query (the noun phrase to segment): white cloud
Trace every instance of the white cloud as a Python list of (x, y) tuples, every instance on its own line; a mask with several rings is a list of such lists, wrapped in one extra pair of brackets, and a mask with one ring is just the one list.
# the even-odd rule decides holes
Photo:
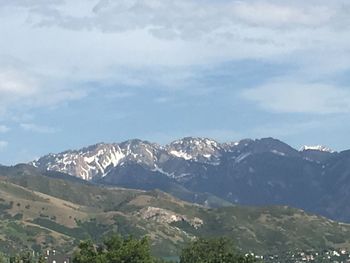
[(0, 151), (4, 150), (8, 145), (8, 142), (6, 141), (0, 141)]
[(0, 71), (0, 93), (2, 97), (7, 96), (12, 96), (23, 97), (32, 95), (36, 93), (37, 91), (37, 85), (35, 81), (12, 69), (8, 69)]
[(23, 130), (38, 133), (56, 133), (57, 131), (56, 129), (51, 127), (40, 125), (39, 125), (32, 123), (24, 123), (20, 124), (20, 126)]
[(58, 6), (51, 5), (51, 12), (45, 10), (38, 10), (33, 14), (42, 26), (58, 26), (75, 30), (84, 29), (89, 30), (96, 29), (108, 32), (118, 32), (141, 29), (146, 29), (157, 36), (167, 38), (180, 37), (188, 39), (213, 33), (229, 32), (231, 26), (238, 23), (259, 26), (285, 26), (289, 27), (297, 25), (308, 26), (316, 26), (323, 25), (331, 20), (344, 2), (335, 0), (335, 5), (322, 1), (315, 5), (314, 1), (288, 3), (284, 1), (218, 1), (214, 2), (210, 1), (180, 0), (176, 1), (166, 0), (131, 0), (111, 1), (101, 0), (95, 5), (95, 1), (78, 0), (69, 2), (64, 5)]
[(45, 78), (41, 77), (22, 69), (16, 69), (12, 67), (8, 68), (0, 68), (0, 117), (10, 113), (9, 111), (14, 110), (21, 112), (25, 112), (29, 109), (44, 107), (54, 107), (63, 102), (80, 99), (86, 95), (86, 91), (79, 89), (75, 89), (50, 86), (50, 84), (45, 83)]
[(319, 84), (291, 83), (278, 82), (267, 84), (256, 88), (244, 90), (242, 94), (243, 98), (255, 103), (259, 106), (266, 110), (279, 113), (307, 113), (320, 114), (343, 113), (350, 113), (350, 89), (340, 88), (335, 86)]
[(11, 130), (10, 129), (10, 128), (5, 125), (0, 125), (0, 133), (5, 133)]
[(302, 6), (291, 3), (271, 1), (270, 2), (266, 1), (238, 1), (234, 3), (232, 8), (234, 16), (249, 24), (257, 26), (269, 26), (281, 28), (281, 27), (306, 26), (320, 26), (330, 21), (336, 10), (330, 8), (325, 5), (315, 5), (304, 3)]
[[(66, 101), (75, 100), (87, 95), (85, 90), (72, 88), (73, 84), (87, 81), (106, 82), (117, 87), (115, 84), (173, 89), (184, 87), (190, 90), (199, 86), (204, 90), (206, 85), (197, 85), (195, 72), (198, 67), (213, 66), (230, 61), (250, 59), (278, 63), (283, 66), (291, 64), (301, 70), (296, 77), (301, 82), (305, 82), (305, 76), (316, 79), (327, 77), (329, 78), (350, 68), (348, 48), (350, 41), (348, 12), (350, 5), (349, 1), (337, 0), (284, 1), (280, 0), (248, 1), (229, 0), (225, 1), (167, 0), (122, 0), (118, 1), (100, 0), (86, 0), (66, 1), (60, 0), (42, 1), (7, 1), (0, 8), (0, 35), (7, 35), (0, 43), (0, 71), (7, 66), (2, 58), (4, 55), (20, 59), (13, 71), (7, 71), (0, 76), (7, 84), (0, 88), (0, 114), (13, 105), (26, 108), (54, 106)], [(321, 97), (317, 108), (322, 112), (340, 112), (335, 106), (325, 105)], [(23, 73), (19, 63), (31, 70)], [(279, 105), (266, 107), (271, 110)]]
[[(270, 58), (277, 55), (282, 56), (291, 52), (316, 48), (315, 52), (319, 52), (319, 48), (335, 48), (349, 43), (348, 30), (349, 22), (346, 18), (349, 3), (337, 0), (331, 2), (327, 1), (240, 1), (152, 0), (91, 1), (78, 0), (74, 1), (56, 1), (39, 10), (38, 5), (26, 5), (24, 9), (15, 10), (10, 18), (10, 26), (18, 26), (24, 11), (30, 18), (26, 24), (42, 27), (29, 29), (21, 27), (18, 32), (23, 39), (23, 30), (28, 31), (33, 36), (29, 41), (29, 49), (33, 49), (35, 44), (44, 42), (42, 36), (44, 33), (47, 45), (35, 45), (41, 49), (41, 53), (49, 54), (59, 60), (62, 52), (64, 60), (69, 68), (69, 63), (80, 61), (84, 68), (95, 67), (101, 64), (107, 68), (111, 64), (155, 65), (164, 64), (170, 65), (189, 64), (247, 58)], [(56, 52), (49, 51), (69, 42), (67, 50)], [(10, 32), (11, 43), (16, 43), (12, 38), (16, 33)], [(90, 63), (86, 63), (85, 59), (90, 59)], [(70, 34), (69, 30), (77, 31)]]
[(34, 96), (37, 92), (37, 87), (33, 80), (20, 73), (13, 69), (0, 69), (0, 116), (7, 111), (8, 107), (12, 107), (17, 102), (23, 102), (28, 97)]

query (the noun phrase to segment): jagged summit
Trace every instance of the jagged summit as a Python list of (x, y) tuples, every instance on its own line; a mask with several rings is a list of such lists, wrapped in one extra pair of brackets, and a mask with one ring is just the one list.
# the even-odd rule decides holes
[[(224, 160), (233, 160), (236, 164), (255, 154), (269, 153), (275, 155), (287, 157), (288, 156), (298, 157), (304, 154), (304, 159), (312, 160), (308, 150), (318, 149), (324, 151), (331, 151), (327, 148), (316, 147), (304, 147), (302, 151), (298, 151), (286, 144), (274, 138), (250, 139), (246, 139), (236, 142), (220, 143), (212, 139), (201, 137), (187, 137), (173, 141), (165, 146), (138, 139), (129, 140), (119, 143), (99, 143), (76, 150), (70, 150), (55, 154), (49, 154), (30, 163), (41, 170), (57, 171), (69, 174), (89, 181), (98, 180), (109, 174), (117, 167), (128, 164), (139, 164), (147, 170), (160, 173), (174, 179), (184, 181), (203, 172), (199, 172), (204, 166), (202, 165), (217, 166)], [(198, 168), (192, 168), (195, 163)]]
[(194, 137), (186, 137), (175, 141), (166, 146), (166, 149), (168, 153), (174, 156), (188, 160), (192, 160), (204, 162), (216, 162), (220, 156), (223, 149), (221, 145), (217, 141), (206, 138)]
[(85, 180), (92, 180), (103, 177), (109, 173), (114, 168), (127, 162), (136, 163), (140, 164), (151, 169), (161, 171), (162, 164), (172, 158), (191, 160), (198, 162), (202, 162), (213, 163), (217, 163), (223, 149), (218, 142), (205, 138), (199, 138), (187, 137), (180, 140), (175, 141), (166, 146), (162, 146), (154, 143), (137, 139), (129, 140), (119, 143), (99, 143), (77, 150), (70, 150), (55, 154), (49, 154), (31, 162), (32, 165), (41, 169), (62, 172), (82, 178)]
[[(138, 139), (129, 140), (119, 143), (99, 143), (76, 150), (70, 150), (55, 154), (49, 154), (34, 161), (30, 164), (42, 170), (61, 172), (89, 181), (98, 181), (104, 178), (109, 181), (121, 181), (116, 179), (124, 174), (132, 178), (138, 174), (140, 181), (147, 172), (156, 178), (162, 175), (182, 183), (188, 182), (194, 178), (206, 178), (208, 173), (212, 173), (210, 169), (217, 169), (219, 174), (223, 164), (230, 164), (228, 171), (237, 171), (239, 165), (244, 163), (253, 156), (262, 155), (268, 155), (286, 158), (290, 157), (303, 159), (312, 162), (320, 162), (329, 156), (324, 153), (333, 153), (326, 147), (304, 147), (302, 151), (298, 151), (282, 141), (273, 138), (251, 139), (245, 139), (237, 142), (221, 143), (208, 138), (194, 137), (186, 137), (174, 141), (164, 146), (151, 142)], [(322, 156), (318, 155), (315, 149), (322, 150)], [(254, 171), (253, 167), (248, 167), (248, 171)], [(139, 167), (137, 171), (135, 167)]]

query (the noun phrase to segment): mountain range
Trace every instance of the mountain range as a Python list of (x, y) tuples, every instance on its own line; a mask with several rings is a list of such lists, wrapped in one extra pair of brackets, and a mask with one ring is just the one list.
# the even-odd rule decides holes
[(273, 205), (285, 205), (298, 208), (339, 221), (350, 222), (350, 207), (348, 203), (350, 196), (350, 151), (336, 152), (322, 146), (306, 146), (299, 150), (295, 149), (283, 142), (274, 138), (248, 139), (230, 143), (219, 143), (212, 139), (187, 137), (164, 146), (149, 142), (136, 139), (118, 143), (101, 143), (77, 150), (70, 150), (56, 154), (49, 154), (34, 161), (29, 164), (43, 171), (54, 171), (67, 174), (93, 183), (106, 185), (145, 190), (158, 189), (171, 194), (183, 200), (200, 204), (210, 207), (220, 207), (235, 204), (260, 206)]

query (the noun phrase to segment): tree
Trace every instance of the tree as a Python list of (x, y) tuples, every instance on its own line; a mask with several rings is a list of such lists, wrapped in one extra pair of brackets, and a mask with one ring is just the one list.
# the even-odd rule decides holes
[(92, 242), (88, 241), (82, 242), (79, 246), (79, 251), (76, 252), (73, 258), (73, 263), (89, 263), (93, 262), (98, 263), (112, 263), (116, 262), (135, 263), (152, 263), (156, 260), (152, 257), (148, 240), (147, 238), (143, 238), (139, 240), (131, 237), (125, 239), (117, 235), (113, 235), (113, 236), (105, 240), (102, 246), (98, 247), (94, 246)]
[(25, 251), (18, 254), (9, 258), (9, 262), (12, 263), (34, 263), (35, 261), (32, 255), (32, 252), (28, 251)]
[(10, 263), (20, 263), (21, 260), (19, 256), (18, 255), (16, 256), (10, 257)]
[(247, 263), (256, 262), (255, 259), (249, 256), (247, 257), (238, 253), (235, 248), (232, 242), (226, 238), (210, 239), (205, 239), (201, 238), (197, 240), (190, 243), (182, 252), (180, 258), (180, 263), (236, 263)]
[(106, 257), (108, 262), (121, 262), (144, 263), (150, 263), (155, 262), (151, 254), (149, 243), (147, 238), (143, 238), (139, 240), (135, 239), (131, 237), (124, 239), (119, 236), (113, 236), (108, 240), (104, 243), (107, 249)]
[(92, 241), (88, 240), (90, 241), (84, 241), (79, 244), (79, 251), (74, 254), (73, 261), (75, 263), (85, 263), (96, 262), (97, 253), (96, 249), (93, 244)]
[(44, 256), (42, 255), (41, 254), (38, 260), (38, 263), (46, 263), (47, 262)]
[(0, 252), (0, 263), (5, 263), (6, 261), (5, 262), (5, 258)]

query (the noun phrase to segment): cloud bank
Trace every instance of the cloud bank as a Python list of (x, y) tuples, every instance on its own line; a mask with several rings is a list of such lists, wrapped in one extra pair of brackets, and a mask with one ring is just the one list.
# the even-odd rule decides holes
[[(282, 65), (292, 65), (295, 69), (294, 78), (299, 80), (296, 84), (278, 83), (285, 88), (278, 91), (280, 93), (295, 86), (295, 94), (301, 94), (301, 89), (307, 95), (313, 92), (322, 93), (325, 89), (328, 95), (332, 88), (326, 82), (347, 71), (350, 67), (348, 46), (350, 42), (348, 12), (350, 8), (350, 3), (342, 0), (328, 1), (318, 0), (289, 2), (279, 0), (251, 1), (223, 0), (218, 1), (172, 0), (87, 0), (65, 1), (61, 0), (37, 1), (25, 1), (3, 0), (0, 9), (1, 20), (0, 34), (9, 36), (0, 43), (0, 58), (4, 58), (0, 64), (0, 113), (4, 114), (11, 107), (31, 108), (58, 105), (63, 102), (80, 99), (87, 95), (87, 91), (76, 88), (84, 82), (109, 83), (117, 87), (121, 85), (174, 88), (188, 87), (207, 89), (203, 83), (196, 82), (198, 71), (206, 67), (215, 67), (227, 62), (248, 60), (265, 61)], [(310, 105), (314, 103), (313, 111), (300, 101), (300, 111), (315, 112), (340, 112), (341, 106), (332, 106), (330, 102), (324, 103), (328, 96), (308, 101)], [(273, 82), (270, 87), (257, 87), (253, 97), (264, 109), (289, 112), (291, 107), (281, 107), (276, 104), (268, 106), (257, 94), (261, 89), (277, 90)], [(337, 94), (342, 93), (339, 87), (334, 86), (333, 91)], [(321, 85), (308, 86), (308, 82), (316, 82)], [(344, 100), (331, 99), (344, 104)]]
[[(116, 1), (108, 0), (2, 0), (0, 7), (0, 33), (2, 37), (0, 43), (0, 124), (0, 132), (11, 145), (21, 137), (15, 133), (45, 133), (49, 136), (57, 135), (57, 144), (71, 140), (83, 142), (104, 139), (97, 130), (100, 125), (107, 125), (120, 136), (133, 134), (140, 137), (152, 133), (155, 118), (165, 129), (159, 131), (158, 138), (170, 130), (178, 129), (176, 137), (184, 130), (196, 134), (205, 131), (222, 139), (236, 136), (258, 130), (266, 123), (266, 133), (289, 135), (289, 118), (299, 118), (296, 123), (313, 123), (291, 128), (306, 133), (324, 121), (318, 118), (347, 116), (350, 111), (349, 77), (350, 65), (350, 34), (349, 1), (341, 0), (326, 1), (322, 0), (296, 1), (270, 0), (202, 0), (120, 0)], [(56, 122), (67, 126), (69, 133), (81, 130), (76, 127), (78, 122), (82, 124), (86, 131), (84, 138), (55, 132)], [(213, 132), (207, 127), (209, 118), (215, 127)], [(121, 116), (118, 120), (118, 127), (111, 119), (115, 120), (116, 116)], [(231, 122), (227, 115), (235, 117), (235, 121)], [(174, 127), (172, 123), (181, 123), (180, 127)], [(29, 141), (21, 141), (24, 146)]]
[(254, 103), (267, 110), (280, 113), (306, 113), (321, 114), (344, 113), (350, 113), (350, 88), (340, 88), (335, 86), (319, 84), (291, 83), (283, 83), (271, 83), (252, 89), (244, 90), (242, 94), (244, 98)]
[(85, 96), (87, 94), (82, 90), (61, 87), (47, 86), (45, 82), (37, 76), (29, 74), (28, 72), (21, 72), (20, 69), (8, 68), (0, 68), (0, 117), (4, 117), (9, 111), (14, 109), (24, 111), (29, 109), (45, 107), (47, 108), (54, 107), (63, 102), (79, 99)]

